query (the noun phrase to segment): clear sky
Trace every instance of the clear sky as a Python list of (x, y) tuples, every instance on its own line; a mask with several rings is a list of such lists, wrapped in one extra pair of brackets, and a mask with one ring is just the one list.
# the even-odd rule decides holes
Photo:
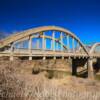
[(75, 33), (80, 39), (83, 43), (87, 44), (89, 43), (100, 42), (100, 0), (0, 0), (0, 32), (4, 32), (6, 35), (6, 33), (11, 34), (11, 33), (20, 31), (32, 28), (39, 26), (53, 25), (60, 26), (66, 28), (71, 31)]

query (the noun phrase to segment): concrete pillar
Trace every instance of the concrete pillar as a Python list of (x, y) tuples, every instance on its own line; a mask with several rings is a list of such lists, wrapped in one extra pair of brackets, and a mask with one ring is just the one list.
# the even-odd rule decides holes
[(28, 46), (29, 52), (29, 60), (32, 60), (32, 39), (30, 35), (29, 37), (29, 48)]
[[(61, 31), (60, 35), (61, 43), (63, 44), (63, 35)], [(62, 44), (61, 47), (61, 51), (63, 51), (63, 46)]]
[(72, 49), (74, 53), (75, 46), (74, 42), (74, 38), (72, 38)]
[(53, 42), (52, 44), (53, 50), (54, 52), (55, 50), (55, 39), (54, 41), (55, 37), (55, 32), (53, 30), (52, 36), (53, 40), (52, 38)]
[(76, 49), (78, 52), (79, 46), (79, 44), (77, 40), (76, 45)]
[(69, 35), (67, 35), (67, 45), (68, 53), (70, 48), (69, 39)]
[(32, 56), (29, 56), (29, 60), (32, 60)]
[(59, 50), (59, 46), (57, 41), (57, 50)]
[(56, 60), (56, 56), (55, 55), (53, 59)]
[(37, 45), (36, 43), (37, 47), (36, 45), (37, 49), (40, 49), (40, 45), (39, 42), (40, 42), (37, 38)]
[(45, 49), (46, 51), (46, 37), (44, 40), (45, 45), (44, 43)]
[(88, 60), (88, 78), (90, 79), (94, 79), (94, 75), (93, 66), (93, 58), (90, 57)]
[(29, 48), (29, 53), (32, 53), (32, 40), (30, 35), (29, 37), (29, 45), (28, 50)]
[(43, 33), (42, 44), (42, 49), (44, 52), (45, 48), (45, 40), (44, 31)]
[(62, 56), (62, 60), (64, 60), (64, 56)]
[(10, 59), (9, 57), (10, 61), (12, 61), (14, 60), (13, 54), (14, 50), (14, 44), (12, 42), (10, 50)]
[(69, 55), (68, 59), (71, 60), (71, 57)]
[(53, 46), (52, 45), (52, 38), (51, 40), (51, 44), (50, 47), (51, 45), (50, 49), (52, 50)]
[(43, 60), (46, 60), (46, 57), (44, 55)]

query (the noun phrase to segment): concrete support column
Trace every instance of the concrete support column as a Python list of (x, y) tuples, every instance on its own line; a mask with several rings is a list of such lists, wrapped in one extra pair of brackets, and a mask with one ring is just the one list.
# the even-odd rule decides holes
[(55, 32), (53, 30), (52, 36), (53, 44), (52, 42), (53, 51), (55, 51), (55, 39), (54, 41), (55, 37)]
[(32, 39), (30, 35), (29, 37), (29, 48), (28, 46), (29, 52), (29, 60), (32, 60)]
[(46, 46), (46, 37), (44, 40), (45, 45), (44, 43), (45, 47), (45, 51), (47, 47)]
[(62, 60), (64, 60), (64, 56), (62, 56)]
[[(60, 35), (61, 43), (63, 44), (63, 35), (61, 31)], [(63, 46), (62, 44), (61, 47), (61, 51), (63, 51)]]
[(52, 45), (52, 38), (51, 40), (51, 44), (50, 47), (51, 45), (50, 49), (52, 50), (53, 46)]
[(13, 43), (11, 44), (10, 53), (10, 59), (9, 57), (10, 61), (11, 61), (15, 60), (14, 59), (13, 55), (14, 47)]
[(72, 49), (74, 53), (75, 46), (74, 42), (74, 38), (72, 38)]
[(57, 43), (57, 48), (56, 46), (57, 50), (59, 50), (58, 45), (58, 41)]
[(29, 56), (29, 60), (32, 60), (32, 56)]
[(44, 31), (43, 33), (42, 44), (42, 49), (44, 52), (45, 48), (45, 40)]
[(77, 40), (76, 45), (76, 49), (80, 48), (79, 47), (79, 44)]
[(46, 57), (44, 55), (43, 60), (46, 60)]
[(56, 60), (56, 56), (54, 56), (53, 59)]
[(78, 53), (79, 45), (78, 40), (76, 43), (76, 50)]
[(69, 43), (69, 35), (67, 35), (67, 47), (69, 53), (70, 44)]
[(37, 40), (37, 47), (36, 45), (37, 49), (40, 49), (40, 46), (38, 38)]
[(94, 79), (94, 75), (93, 66), (93, 58), (90, 57), (88, 60), (88, 78), (90, 79)]
[(29, 48), (29, 53), (32, 53), (32, 40), (30, 35), (29, 37), (29, 45), (28, 50)]

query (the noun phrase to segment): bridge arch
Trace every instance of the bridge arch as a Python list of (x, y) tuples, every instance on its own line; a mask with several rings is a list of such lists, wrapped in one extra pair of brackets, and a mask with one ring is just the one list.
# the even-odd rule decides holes
[(89, 52), (91, 54), (95, 51), (96, 47), (100, 46), (100, 43), (97, 43), (93, 44)]
[[(94, 73), (97, 74), (95, 73), (99, 72), (100, 68), (100, 43), (96, 43), (92, 45), (89, 51), (89, 57), (90, 57), (88, 61), (89, 66), (88, 64), (89, 68), (88, 67), (89, 71), (88, 69), (89, 76), (90, 78), (94, 78)], [(98, 49), (98, 47), (99, 47), (99, 48)]]
[(67, 49), (67, 47), (61, 42), (61, 38), (59, 42), (59, 39), (56, 39), (53, 35), (52, 37), (48, 36), (44, 36), (43, 33), (47, 31), (51, 31), (50, 30), (54, 32), (57, 31), (61, 32), (62, 34), (62, 32), (65, 33), (65, 34), (73, 39), (73, 43), (75, 39), (77, 42), (77, 44), (78, 42), (81, 48), (82, 46), (82, 48), (87, 55), (88, 53), (88, 52), (84, 45), (83, 44), (77, 36), (73, 33), (66, 29), (56, 26), (42, 26), (44, 27), (40, 27), (27, 30), (26, 31), (20, 32), (16, 34), (14, 34), (2, 40), (1, 40), (0, 44), (0, 48), (2, 48), (11, 44), (14, 42), (16, 43), (17, 42), (23, 40), (29, 39), (33, 34), (37, 34), (38, 33), (43, 35), (41, 35), (42, 39), (43, 37), (51, 39), (57, 41), (62, 45), (63, 45), (63, 47)]

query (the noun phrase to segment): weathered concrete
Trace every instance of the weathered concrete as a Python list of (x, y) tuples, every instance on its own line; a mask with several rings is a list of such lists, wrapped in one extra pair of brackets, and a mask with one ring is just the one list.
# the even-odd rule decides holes
[[(54, 26), (44, 26), (46, 27), (41, 27), (32, 29), (22, 32), (15, 34), (4, 39), (0, 41), (0, 57), (9, 57), (10, 60), (13, 61), (15, 57), (22, 58), (28, 58), (28, 60), (33, 60), (33, 58), (37, 58), (41, 57), (42, 59), (40, 60), (44, 62), (48, 57), (51, 57), (54, 61), (59, 57), (61, 58), (59, 59), (65, 60), (65, 58), (72, 58), (69, 60), (72, 60), (72, 75), (77, 75), (77, 70), (79, 66), (87, 68), (88, 66), (88, 77), (92, 79), (93, 79), (94, 75), (94, 59), (98, 59), (97, 60), (96, 66), (99, 66), (100, 58), (100, 52), (95, 52), (95, 48), (99, 46), (100, 46), (100, 43), (96, 43), (91, 47), (90, 51), (87, 50), (84, 45), (76, 35), (69, 31), (63, 28)], [(28, 40), (28, 47), (26, 48), (21, 48), (23, 47), (17, 48), (15, 47), (17, 42), (18, 43), (25, 41)], [(41, 38), (42, 42), (41, 44), (41, 48), (39, 48), (40, 41), (38, 41), (38, 44), (37, 43), (32, 41), (33, 38), (37, 38), (37, 39)], [(48, 42), (47, 43), (46, 39), (49, 39), (51, 44), (50, 45), (51, 47), (49, 49), (47, 48)], [(49, 36), (44, 33), (48, 31), (51, 31), (51, 35)], [(36, 46), (38, 48), (33, 49), (31, 45), (37, 44)], [(60, 33), (59, 37), (56, 37), (56, 32), (58, 32)], [(59, 43), (60, 47), (58, 49), (58, 45)], [(76, 42), (78, 46), (76, 46), (75, 42)], [(64, 38), (65, 40), (67, 43), (64, 42)]]
[(93, 79), (94, 79), (94, 75), (93, 64), (93, 58), (89, 58), (88, 61), (88, 78)]

